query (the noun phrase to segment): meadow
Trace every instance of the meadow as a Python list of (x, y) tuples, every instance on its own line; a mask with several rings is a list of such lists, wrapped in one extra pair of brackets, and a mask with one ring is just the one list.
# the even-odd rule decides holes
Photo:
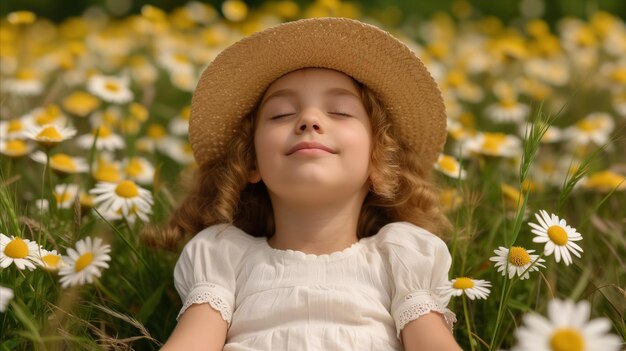
[(464, 350), (622, 350), (626, 336), (626, 156), (626, 22), (611, 13), (596, 11), (583, 18), (565, 17), (552, 24), (537, 18), (521, 18), (510, 23), (476, 13), (469, 4), (460, 0), (453, 11), (390, 26), (370, 17), (353, 3), (325, 0), (303, 7), (289, 1), (268, 2), (254, 10), (237, 0), (228, 0), (219, 9), (194, 1), (168, 12), (146, 4), (140, 13), (116, 20), (96, 8), (56, 24), (27, 11), (12, 12), (0, 20), (0, 344), (1, 350), (157, 350), (170, 334), (182, 305), (171, 278), (182, 242), (173, 250), (145, 230), (162, 227), (185, 191), (182, 182), (196, 167), (187, 138), (190, 98), (202, 69), (225, 47), (247, 35), (279, 23), (305, 17), (344, 16), (379, 25), (406, 43), (424, 62), (442, 90), (448, 117), (448, 140), (432, 174), (439, 186), (439, 196), (455, 229), (446, 239), (453, 258), (449, 284), (440, 291), (452, 295), (450, 307), (456, 314), (455, 337)]

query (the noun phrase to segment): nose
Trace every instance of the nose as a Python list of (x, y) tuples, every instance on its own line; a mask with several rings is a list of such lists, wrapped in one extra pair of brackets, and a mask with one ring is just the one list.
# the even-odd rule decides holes
[(307, 111), (303, 111), (302, 116), (296, 125), (296, 134), (301, 134), (308, 131), (314, 131), (318, 133), (323, 133), (324, 131), (319, 114), (320, 113), (316, 111), (309, 110)]

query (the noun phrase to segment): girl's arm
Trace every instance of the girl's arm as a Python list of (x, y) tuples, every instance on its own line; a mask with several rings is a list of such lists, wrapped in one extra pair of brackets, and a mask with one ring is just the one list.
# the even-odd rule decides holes
[(160, 351), (215, 351), (222, 350), (224, 346), (227, 332), (227, 322), (223, 320), (220, 313), (212, 308), (209, 304), (194, 304), (187, 309), (181, 316), (172, 334)]
[(442, 315), (435, 312), (431, 312), (416, 319), (406, 324), (401, 333), (402, 340), (406, 351), (462, 351), (448, 328)]

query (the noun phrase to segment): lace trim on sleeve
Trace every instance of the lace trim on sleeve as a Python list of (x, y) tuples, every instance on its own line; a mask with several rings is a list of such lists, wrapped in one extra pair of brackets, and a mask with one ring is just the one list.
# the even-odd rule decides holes
[(187, 297), (176, 319), (177, 321), (180, 317), (191, 305), (196, 304), (208, 303), (214, 309), (220, 312), (222, 319), (226, 321), (230, 327), (230, 324), (232, 316), (229, 304), (217, 295), (214, 291), (216, 284), (204, 284), (193, 289), (191, 293)]
[(411, 304), (400, 312), (397, 318), (397, 337), (400, 338), (400, 332), (409, 322), (418, 318), (431, 312), (437, 312), (442, 314), (449, 329), (452, 331), (453, 326), (457, 321), (456, 316), (453, 312), (436, 301), (429, 292), (427, 293), (420, 291), (420, 292), (409, 294), (405, 297), (405, 301), (409, 303), (410, 300), (415, 300), (415, 303)]

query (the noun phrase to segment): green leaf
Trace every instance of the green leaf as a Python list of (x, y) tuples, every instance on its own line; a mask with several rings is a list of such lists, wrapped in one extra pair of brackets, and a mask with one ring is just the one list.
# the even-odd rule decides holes
[(159, 288), (150, 295), (136, 317), (140, 322), (145, 323), (152, 314), (161, 299), (164, 289), (165, 285), (161, 285)]

